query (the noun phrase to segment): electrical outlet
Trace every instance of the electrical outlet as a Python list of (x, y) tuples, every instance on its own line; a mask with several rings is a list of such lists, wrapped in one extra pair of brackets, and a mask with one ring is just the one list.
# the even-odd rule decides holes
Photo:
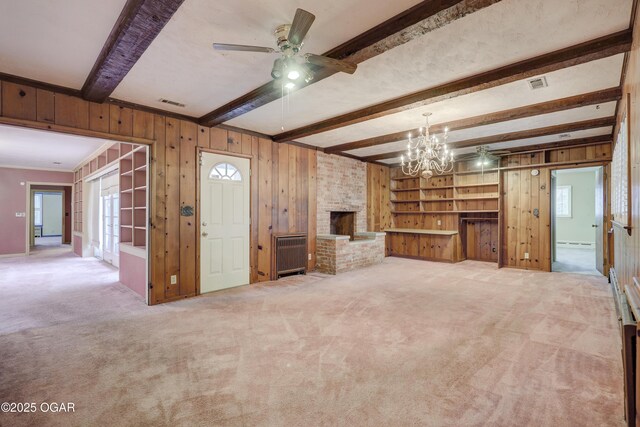
[(527, 260), (529, 259), (529, 253), (524, 253), (524, 259)]
[(16, 212), (15, 215), (17, 217), (26, 217), (26, 213), (24, 212)]
[(177, 276), (175, 275), (171, 275), (170, 280), (170, 284), (175, 285), (173, 284), (177, 284)]
[(312, 255), (310, 252), (308, 255), (308, 260), (311, 260), (312, 259)]
[(437, 225), (440, 226), (441, 226), (442, 222), (441, 220), (437, 220)]

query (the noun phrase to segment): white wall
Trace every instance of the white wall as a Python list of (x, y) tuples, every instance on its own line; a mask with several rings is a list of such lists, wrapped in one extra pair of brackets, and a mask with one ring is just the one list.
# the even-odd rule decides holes
[(594, 169), (582, 172), (570, 172), (558, 171), (556, 178), (556, 186), (562, 186), (567, 185), (571, 186), (572, 192), (572, 215), (570, 218), (562, 217), (556, 217), (556, 239), (558, 243), (563, 242), (578, 242), (595, 243), (595, 235), (596, 229), (591, 226), (595, 223), (595, 193), (596, 175)]

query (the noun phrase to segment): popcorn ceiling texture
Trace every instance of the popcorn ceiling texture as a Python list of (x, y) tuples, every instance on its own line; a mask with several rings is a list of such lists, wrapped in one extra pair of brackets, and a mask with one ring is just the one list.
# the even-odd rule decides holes
[(367, 227), (366, 208), (366, 163), (345, 157), (317, 152), (317, 234), (330, 234), (330, 211), (356, 211), (356, 232), (365, 232)]

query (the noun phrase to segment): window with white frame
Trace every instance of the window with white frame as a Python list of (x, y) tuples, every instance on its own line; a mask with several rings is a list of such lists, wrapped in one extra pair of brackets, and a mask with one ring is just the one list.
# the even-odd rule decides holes
[(210, 172), (209, 177), (211, 179), (227, 180), (236, 181), (242, 181), (242, 177), (240, 173), (235, 166), (229, 163), (219, 163), (214, 166)]
[(572, 198), (571, 185), (561, 185), (556, 187), (556, 217), (572, 217), (572, 208), (571, 204)]

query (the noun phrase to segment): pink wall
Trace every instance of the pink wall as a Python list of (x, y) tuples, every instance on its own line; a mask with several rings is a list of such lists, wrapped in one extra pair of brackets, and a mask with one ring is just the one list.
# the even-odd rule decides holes
[(120, 282), (141, 296), (146, 299), (146, 263), (145, 259), (122, 251), (120, 249), (119, 274)]
[[(26, 235), (27, 217), (15, 217), (16, 212), (26, 212), (27, 182), (50, 183), (73, 183), (73, 173), (7, 168), (0, 168), (0, 255), (15, 254), (24, 254), (26, 245)], [(21, 186), (21, 182), (26, 183)]]
[(73, 250), (76, 255), (82, 257), (82, 250), (83, 252), (82, 243), (82, 238), (83, 237), (74, 235), (73, 238)]

